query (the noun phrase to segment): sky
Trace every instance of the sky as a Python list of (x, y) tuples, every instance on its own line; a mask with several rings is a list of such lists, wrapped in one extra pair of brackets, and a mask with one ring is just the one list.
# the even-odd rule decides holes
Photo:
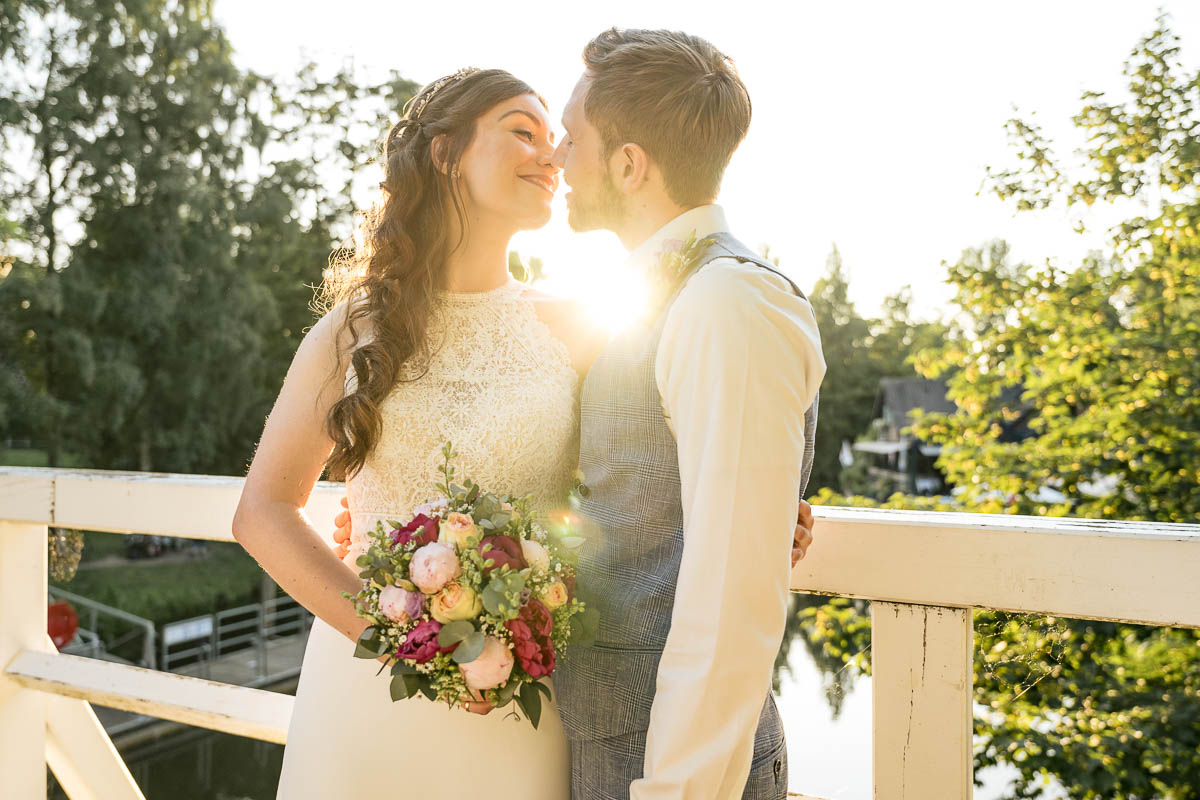
[[(1087, 89), (1122, 94), (1122, 62), (1164, 9), (1182, 40), (1182, 61), (1193, 70), (1200, 62), (1200, 3), (1182, 0), (951, 2), (787, 2), (760, 0), (686, 3), (620, 0), (592, 3), (412, 2), (217, 0), (214, 9), (241, 66), (285, 77), (307, 56), (336, 66), (348, 58), (368, 70), (395, 69), (421, 84), (465, 66), (506, 68), (535, 87), (548, 101), (555, 121), (583, 67), (579, 54), (590, 37), (609, 26), (681, 29), (705, 37), (733, 58), (751, 96), (755, 113), (749, 134), (730, 163), (719, 200), (737, 237), (757, 249), (766, 244), (788, 274), (806, 291), (819, 279), (835, 243), (849, 274), (850, 295), (862, 313), (875, 314), (885, 297), (911, 285), (915, 310), (924, 317), (941, 316), (950, 293), (941, 263), (993, 238), (1006, 238), (1018, 259), (1069, 265), (1105, 242), (1102, 229), (1117, 218), (1111, 210), (1088, 211), (1084, 219), (1096, 232), (1081, 236), (1072, 230), (1081, 211), (1058, 208), (1016, 215), (1014, 208), (981, 190), (986, 168), (1013, 165), (1003, 126), (1015, 114), (1037, 122), (1065, 155), (1082, 143), (1070, 123)], [(545, 261), (551, 291), (587, 296), (616, 313), (624, 301), (624, 249), (609, 233), (573, 234), (567, 226), (561, 188), (549, 226), (514, 238), (514, 249)]]

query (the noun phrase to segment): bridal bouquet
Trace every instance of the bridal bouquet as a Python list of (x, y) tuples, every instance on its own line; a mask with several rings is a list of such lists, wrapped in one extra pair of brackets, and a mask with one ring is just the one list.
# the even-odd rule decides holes
[(356, 560), (364, 586), (356, 595), (342, 594), (354, 602), (358, 615), (372, 622), (359, 639), (354, 655), (363, 659), (390, 655), (392, 701), (421, 696), (451, 704), (485, 700), (499, 708), (515, 703), (536, 728), (540, 719), (542, 694), (549, 698), (549, 689), (538, 681), (554, 672), (557, 654), (580, 629), (584, 604), (575, 597), (575, 551), (583, 542), (566, 524), (546, 524), (535, 514), (530, 497), (496, 496), (469, 479), (456, 484), (452, 446), (444, 446), (440, 497), (416, 508), (410, 520), (379, 522), (371, 534), (368, 550)]

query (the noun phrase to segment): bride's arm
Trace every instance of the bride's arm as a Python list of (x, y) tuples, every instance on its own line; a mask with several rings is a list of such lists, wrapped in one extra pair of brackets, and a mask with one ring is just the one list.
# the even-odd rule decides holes
[(345, 313), (344, 304), (331, 311), (312, 328), (300, 344), (269, 417), (245, 481), (244, 488), (233, 521), (233, 536), (292, 598), (351, 640), (356, 640), (368, 623), (356, 615), (352, 604), (340, 592), (356, 593), (361, 587), (355, 572), (340, 562), (325, 541), (325, 536), (314, 529), (303, 510), (334, 444), (325, 431), (326, 413), (345, 390), (341, 379), (329, 380), (331, 375), (344, 376), (348, 360), (338, 339)]

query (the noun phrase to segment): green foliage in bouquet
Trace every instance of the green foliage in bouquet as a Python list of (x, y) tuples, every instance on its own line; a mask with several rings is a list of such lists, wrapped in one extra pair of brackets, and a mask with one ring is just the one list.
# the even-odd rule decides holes
[[(453, 705), (484, 699), (499, 709), (514, 704), (535, 727), (539, 724), (543, 697), (549, 697), (549, 689), (537, 681), (551, 673), (558, 652), (593, 628), (586, 605), (574, 593), (575, 570), (582, 539), (573, 533), (567, 520), (553, 522), (534, 509), (532, 496), (496, 495), (469, 478), (458, 481), (453, 461), (457, 456), (449, 442), (442, 450), (441, 481), (435, 486), (441, 497), (417, 509), (411, 521), (389, 520), (377, 523), (366, 552), (356, 558), (364, 588), (356, 595), (343, 594), (355, 604), (357, 614), (371, 622), (356, 644), (355, 657), (388, 660), (379, 671), (391, 667), (390, 693), (393, 701), (421, 696)], [(413, 563), (430, 544), (442, 576), (430, 586), (426, 565)], [(397, 597), (407, 610), (396, 611)]]

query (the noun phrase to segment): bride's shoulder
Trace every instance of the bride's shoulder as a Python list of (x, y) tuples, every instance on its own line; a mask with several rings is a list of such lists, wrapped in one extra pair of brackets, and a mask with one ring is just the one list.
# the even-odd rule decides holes
[(534, 287), (524, 287), (522, 294), (532, 303), (539, 318), (547, 327), (553, 336), (565, 345), (571, 357), (572, 366), (582, 375), (586, 373), (592, 362), (609, 340), (609, 331), (593, 319), (585, 304), (577, 299), (554, 295)]

